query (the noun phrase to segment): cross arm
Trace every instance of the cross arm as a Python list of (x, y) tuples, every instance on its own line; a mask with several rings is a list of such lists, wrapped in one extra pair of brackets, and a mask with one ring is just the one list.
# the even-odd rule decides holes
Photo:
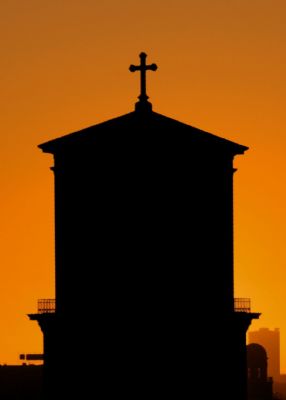
[(152, 64), (148, 66), (147, 65), (147, 69), (149, 69), (153, 71), (156, 71), (158, 68), (158, 66), (154, 63)]
[(140, 66), (136, 66), (132, 64), (131, 64), (129, 68), (130, 72), (134, 72), (139, 70), (142, 68)]

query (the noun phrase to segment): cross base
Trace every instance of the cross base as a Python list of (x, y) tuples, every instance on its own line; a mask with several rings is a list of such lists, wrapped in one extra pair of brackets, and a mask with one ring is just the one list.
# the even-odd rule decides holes
[(139, 101), (135, 103), (135, 111), (138, 112), (147, 112), (152, 111), (152, 104), (150, 102), (146, 101), (142, 102), (144, 101)]

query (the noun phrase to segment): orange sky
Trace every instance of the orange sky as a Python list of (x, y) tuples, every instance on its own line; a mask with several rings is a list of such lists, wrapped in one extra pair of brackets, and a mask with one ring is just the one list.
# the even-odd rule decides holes
[(279, 327), (281, 331), (282, 369), (286, 373), (286, 261), (285, 249), (286, 217), (286, 159), (285, 155), (286, 139), (285, 101), (286, 85), (286, 0), (146, 0), (142, 2), (132, 0), (1, 0), (0, 48), (1, 52), (1, 92), (0, 177), (2, 190), (0, 199), (1, 229), (0, 252), (1, 265), (0, 310), (1, 321), (0, 340), (0, 363), (17, 363), (19, 353), (42, 352), (42, 339), (40, 330), (35, 323), (29, 321), (25, 314), (36, 311), (37, 298), (54, 297), (53, 176), (49, 169), (53, 160), (38, 149), (37, 144), (133, 110), (139, 90), (139, 77), (128, 71), (129, 63), (138, 63), (138, 54), (144, 50), (148, 55), (147, 61), (158, 63), (159, 69), (148, 77), (148, 93), (156, 111), (250, 147), (250, 151), (236, 159), (235, 190), (235, 291), (236, 297), (252, 297), (252, 311), (262, 312), (261, 320), (253, 322), (252, 329)]

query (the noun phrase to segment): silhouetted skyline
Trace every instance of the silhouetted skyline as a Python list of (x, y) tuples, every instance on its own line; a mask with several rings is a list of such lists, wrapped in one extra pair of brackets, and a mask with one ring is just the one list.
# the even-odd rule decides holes
[[(284, 76), (286, 27), (284, 21), (286, 4), (282, 0), (275, 2), (275, 7), (268, 1), (212, 2), (179, 0), (175, 2), (146, 1), (144, 8), (138, 3), (129, 1), (91, 2), (42, 2), (30, 0), (28, 5), (24, 1), (2, 2), (1, 13), (3, 22), (0, 28), (2, 40), (1, 137), (1, 247), (2, 285), (0, 293), (0, 315), (6, 326), (0, 332), (1, 352), (1, 363), (16, 363), (20, 352), (40, 353), (43, 349), (40, 331), (24, 317), (26, 313), (36, 309), (36, 298), (54, 298), (53, 275), (53, 199), (52, 176), (46, 173), (53, 160), (40, 154), (35, 146), (50, 139), (131, 111), (138, 92), (138, 77), (126, 70), (131, 62), (138, 66), (138, 53), (142, 48), (148, 55), (148, 63), (158, 63), (160, 70), (149, 73), (147, 93), (152, 98), (154, 110), (250, 147), (245, 157), (238, 157), (235, 164), (239, 172), (235, 177), (235, 226), (236, 296), (252, 298), (254, 308), (264, 313), (252, 328), (280, 326), (281, 331), (282, 373), (286, 366), (285, 283), (284, 252), (285, 228), (285, 141), (284, 94), (286, 89)], [(271, 294), (271, 303), (267, 297), (266, 293)]]

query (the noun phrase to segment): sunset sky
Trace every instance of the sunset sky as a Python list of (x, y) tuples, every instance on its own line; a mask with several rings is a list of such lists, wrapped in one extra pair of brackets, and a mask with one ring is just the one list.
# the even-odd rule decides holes
[(19, 353), (42, 353), (42, 335), (36, 322), (30, 322), (26, 314), (36, 312), (37, 298), (54, 298), (54, 226), (52, 158), (37, 149), (38, 144), (131, 111), (139, 93), (139, 75), (128, 72), (129, 65), (138, 63), (141, 50), (148, 54), (147, 62), (158, 64), (158, 70), (148, 74), (147, 90), (155, 111), (249, 147), (245, 155), (236, 158), (234, 215), (235, 243), (235, 297), (251, 297), (253, 311), (262, 313), (259, 321), (254, 321), (251, 328), (256, 330), (261, 327), (280, 328), (282, 372), (286, 373), (286, 256), (285, 252), (286, 224), (286, 111), (285, 107), (286, 83), (286, 0), (280, 0), (75, 0), (0, 0), (1, 94), (0, 98), (1, 130), (0, 136), (1, 224), (0, 256), (1, 264), (0, 311), (0, 363), (19, 363)]

